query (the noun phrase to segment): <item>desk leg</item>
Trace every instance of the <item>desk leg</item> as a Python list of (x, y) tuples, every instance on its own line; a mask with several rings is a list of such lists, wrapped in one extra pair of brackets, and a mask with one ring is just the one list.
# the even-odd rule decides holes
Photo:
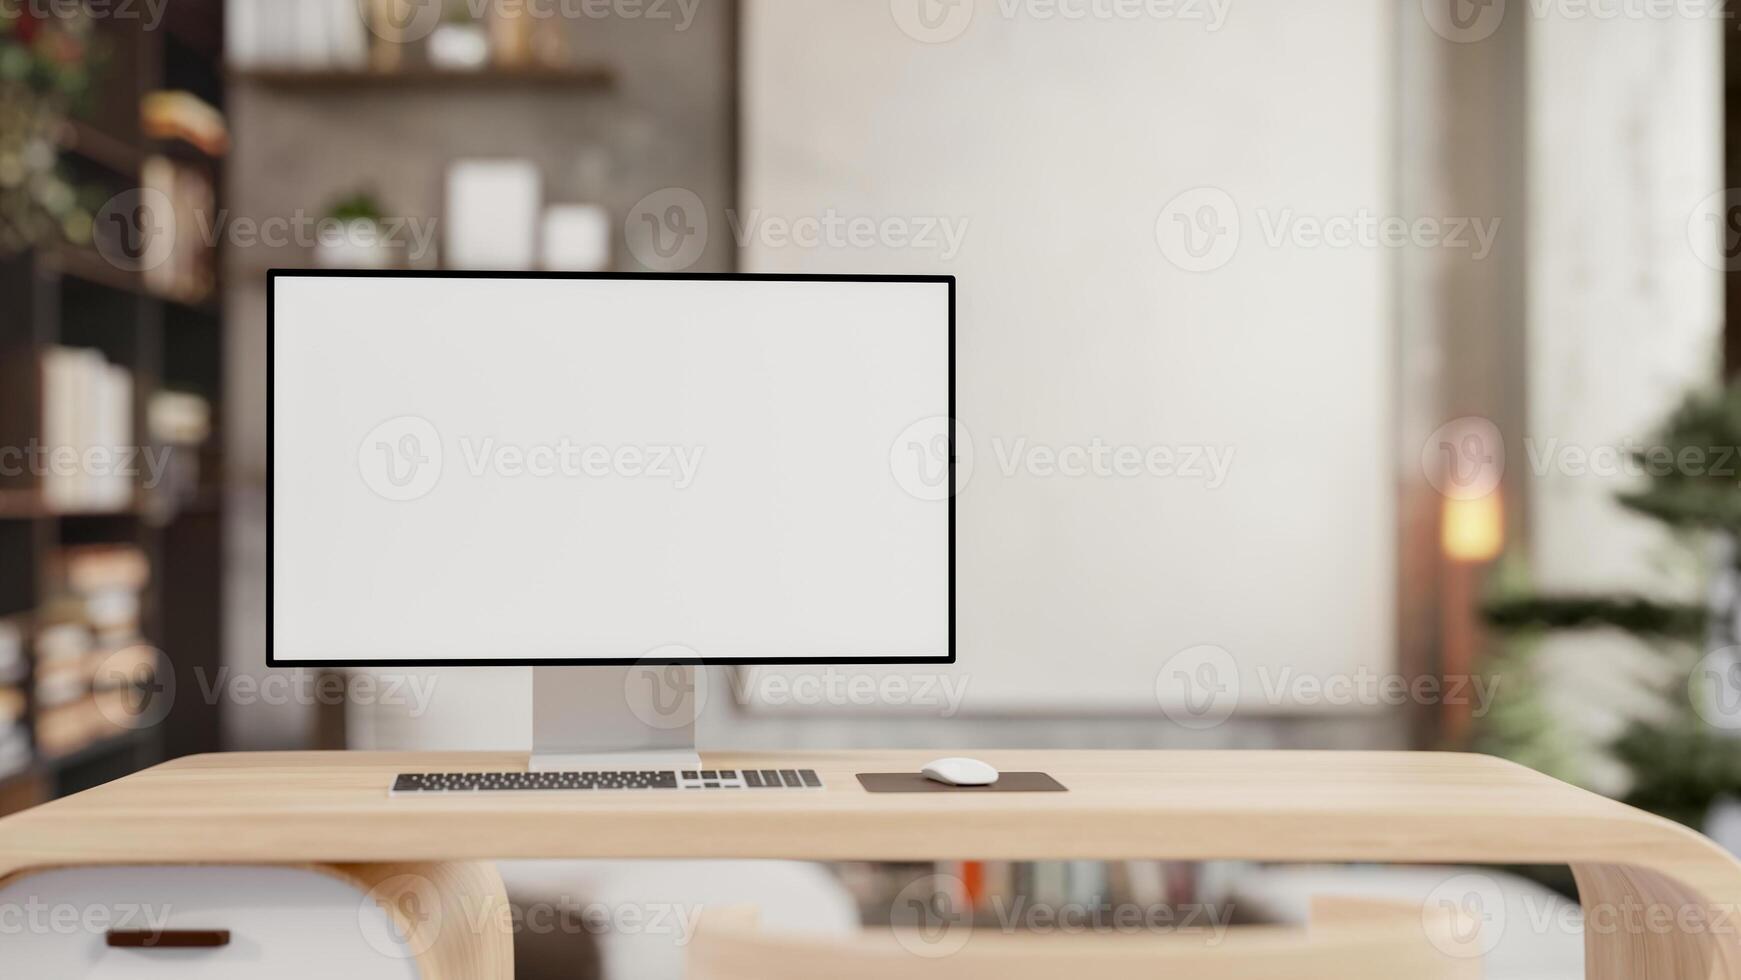
[(421, 980), (513, 980), (512, 918), (504, 886), (493, 862), (447, 862), (443, 863), (358, 864), (322, 866), (319, 870), (350, 882), (387, 912), (418, 964)]
[(1586, 978), (1599, 980), (1741, 980), (1741, 926), (1735, 905), (1718, 905), (1688, 887), (1660, 873), (1635, 866), (1608, 864), (1572, 865), (1585, 915)]

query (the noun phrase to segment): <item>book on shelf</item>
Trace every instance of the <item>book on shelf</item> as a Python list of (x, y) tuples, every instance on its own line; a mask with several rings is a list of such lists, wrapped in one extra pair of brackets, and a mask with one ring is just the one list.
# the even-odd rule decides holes
[(123, 544), (69, 546), (51, 557), (48, 564), (48, 580), (59, 597), (45, 609), (46, 618), (82, 625), (94, 644), (113, 646), (138, 641), (143, 594), (150, 581), (150, 562), (144, 551), (136, 546)]
[[(356, 0), (230, 0), (226, 13), (226, 52), (230, 65), (241, 68), (264, 67), (318, 69), (323, 68), (362, 69), (368, 66), (370, 52), (369, 33), (364, 20), (364, 10), (395, 13), (379, 0), (367, 0), (362, 5)], [(400, 0), (399, 16), (406, 17), (416, 13), (414, 5)]]
[(34, 696), (39, 709), (47, 709), (79, 701), (90, 693), (91, 687), (89, 670), (84, 660), (47, 662), (39, 665), (36, 673), (34, 685)]
[(146, 158), (141, 170), (141, 181), (145, 190), (162, 196), (148, 200), (167, 200), (172, 214), (153, 217), (162, 222), (173, 222), (174, 244), (158, 262), (148, 263), (143, 273), (146, 285), (152, 293), (189, 302), (199, 302), (212, 295), (216, 282), (215, 244), (209, 230), (217, 222), (216, 196), (211, 175), (205, 168), (181, 163), (159, 154)]
[(24, 677), (28, 669), (28, 663), (26, 655), (24, 631), (17, 623), (0, 620), (0, 684), (15, 684)]
[(27, 728), (21, 723), (14, 723), (0, 728), (0, 780), (8, 778), (30, 768), (32, 761), (32, 753), (31, 742)]
[(201, 452), (212, 436), (212, 413), (210, 401), (198, 394), (169, 390), (160, 390), (152, 394), (147, 405), (147, 429), (151, 444), (162, 449), (165, 454), (159, 481), (153, 491), (160, 499), (188, 502), (197, 496), (201, 481)]
[(106, 360), (100, 352), (88, 349), (52, 346), (42, 354), (43, 400), (43, 442), (47, 454), (41, 486), (44, 503), (55, 512), (123, 510), (131, 504), (135, 492), (133, 473), (138, 470), (133, 423), (133, 377), (127, 370)]
[(80, 618), (57, 622), (48, 620), (61, 615), (70, 615), (65, 610), (72, 608), (64, 603), (57, 603), (45, 611), (45, 623), (37, 632), (34, 644), (34, 653), (39, 669), (46, 664), (81, 660), (95, 647), (95, 639), (87, 625)]
[(144, 551), (136, 546), (124, 544), (103, 544), (65, 547), (51, 560), (57, 572), (58, 585), (71, 593), (86, 596), (118, 590), (137, 592), (145, 588), (150, 578), (150, 562)]
[[(1116, 921), (1110, 912), (1129, 906), (1141, 912), (1141, 921), (1149, 921), (1158, 909), (1223, 904), (1242, 865), (1230, 862), (1200, 863), (1145, 860), (1115, 861), (991, 861), (922, 863), (849, 862), (837, 867), (839, 878), (856, 899), (866, 925), (912, 924), (925, 902), (947, 913), (968, 913), (978, 923), (1043, 923), (1059, 921), (1059, 915), (1090, 926)], [(1162, 916), (1156, 921), (1173, 922), (1173, 918)]]
[(27, 702), (23, 691), (15, 686), (0, 687), (0, 732), (6, 732), (23, 722), (26, 712)]

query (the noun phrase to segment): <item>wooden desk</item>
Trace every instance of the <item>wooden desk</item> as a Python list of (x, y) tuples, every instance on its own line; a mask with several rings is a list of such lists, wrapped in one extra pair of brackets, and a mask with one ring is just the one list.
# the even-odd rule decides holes
[(1569, 864), (1575, 871), (1585, 907), (1662, 909), (1679, 926), (1585, 930), (1589, 977), (1741, 978), (1741, 864), (1707, 839), (1680, 826), (1492, 757), (1434, 753), (966, 751), (1006, 770), (1044, 769), (1070, 789), (1064, 794), (866, 794), (853, 776), (860, 771), (913, 771), (941, 751), (708, 753), (713, 768), (814, 768), (827, 783), (824, 791), (562, 793), (389, 797), (386, 789), (397, 771), (523, 769), (525, 755), (480, 753), (244, 753), (185, 758), (0, 821), (0, 879), (37, 868), (101, 864), (222, 864), (421, 865), (513, 858), (1062, 859), (1162, 859)]

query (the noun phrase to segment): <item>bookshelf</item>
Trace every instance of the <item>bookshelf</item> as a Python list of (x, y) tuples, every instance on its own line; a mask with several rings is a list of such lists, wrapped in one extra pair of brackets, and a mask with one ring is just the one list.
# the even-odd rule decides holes
[[(208, 289), (171, 296), (150, 275), (110, 263), (96, 248), (60, 245), (0, 257), (0, 298), (10, 315), (0, 319), (0, 446), (14, 451), (0, 468), (0, 637), (14, 635), (23, 657), (11, 674), (0, 678), (0, 692), (11, 691), (28, 754), (22, 764), (0, 765), (0, 814), (109, 781), (165, 759), (220, 748), (220, 707), (202, 693), (221, 665), (224, 504), (222, 436), (224, 337), (216, 256)], [(163, 90), (189, 91), (214, 107), (223, 108), (221, 0), (192, 0), (172, 6), (161, 30), (146, 31), (139, 19), (109, 18), (93, 22), (104, 52), (87, 108), (63, 126), (56, 141), (62, 164), (79, 185), (118, 194), (148, 185), (147, 169), (162, 159), (210, 185), (214, 204), (221, 195), (223, 160), (183, 140), (146, 137), (137, 109), (146, 93)], [(101, 366), (111, 380), (107, 435), (95, 444), (170, 453), (161, 473), (183, 479), (152, 480), (140, 456), (109, 480), (101, 499), (70, 496), (63, 477), (49, 464), (21, 465), (31, 448), (56, 445), (65, 420), (65, 378), (48, 365), (68, 349)], [(107, 655), (140, 644), (157, 649), (172, 675), (176, 691), (161, 722), (113, 710), (114, 698), (133, 696), (132, 689), (92, 689)], [(209, 407), (210, 431), (198, 444), (168, 445), (149, 419), (167, 391)], [(87, 595), (72, 587), (73, 568), (116, 555), (143, 560), (142, 583)], [(49, 658), (48, 650), (67, 636), (69, 625), (88, 629), (91, 645), (86, 654)], [(116, 622), (100, 627), (94, 609), (100, 596)], [(159, 682), (140, 677), (140, 690)]]

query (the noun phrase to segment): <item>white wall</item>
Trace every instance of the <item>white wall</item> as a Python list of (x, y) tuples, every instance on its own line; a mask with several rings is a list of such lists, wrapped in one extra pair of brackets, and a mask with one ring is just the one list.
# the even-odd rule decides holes
[[(1529, 439), (1533, 445), (1531, 555), (1538, 586), (1547, 590), (1584, 592), (1626, 588), (1696, 599), (1695, 570), (1656, 523), (1620, 509), (1612, 496), (1640, 484), (1559, 465), (1562, 446), (1587, 452), (1631, 443), (1643, 445), (1691, 386), (1714, 383), (1720, 356), (1722, 278), (1693, 249), (1688, 227), (1703, 200), (1722, 188), (1722, 32), (1733, 24), (1713, 18), (1602, 19), (1559, 15), (1529, 22), (1530, 91)], [(1567, 723), (1601, 738), (1615, 731), (1629, 715), (1651, 707), (1642, 681), (1654, 660), (1625, 637), (1601, 634), (1558, 637), (1545, 645), (1555, 701)], [(1597, 768), (1590, 775), (1615, 790), (1617, 771)]]
[[(1296, 4), (1280, 0), (1173, 7), (1227, 18), (1222, 24), (1175, 19), (1045, 20), (1050, 5), (987, 0), (956, 7), (934, 32), (915, 19), (922, 0), (811, 4), (750, 0), (744, 9), (742, 184), (736, 224), (746, 271), (924, 272), (960, 277), (959, 414), (973, 439), (972, 478), (958, 500), (960, 672), (971, 678), (970, 709), (1156, 709), (1157, 674), (1175, 653), (1204, 643), (1227, 649), (1242, 671), (1238, 691), (1247, 710), (1299, 708), (1264, 692), (1283, 670), (1320, 675), (1391, 670), (1394, 655), (1392, 248), (1269, 242), (1275, 225), (1392, 213), (1394, 30), (1387, 3)], [(1223, 482), (1149, 476), (1068, 478), (1002, 470), (1016, 447), (1092, 446), (1203, 447), (1232, 460)], [(876, 245), (805, 248), (764, 233), (785, 223), (830, 216), (936, 220), (959, 234), (959, 247), (907, 247), (887, 235)], [(1212, 271), (1186, 271), (1174, 211), (1193, 221), (1203, 205), (1238, 246)], [(1216, 188), (1171, 205), (1183, 191)]]

